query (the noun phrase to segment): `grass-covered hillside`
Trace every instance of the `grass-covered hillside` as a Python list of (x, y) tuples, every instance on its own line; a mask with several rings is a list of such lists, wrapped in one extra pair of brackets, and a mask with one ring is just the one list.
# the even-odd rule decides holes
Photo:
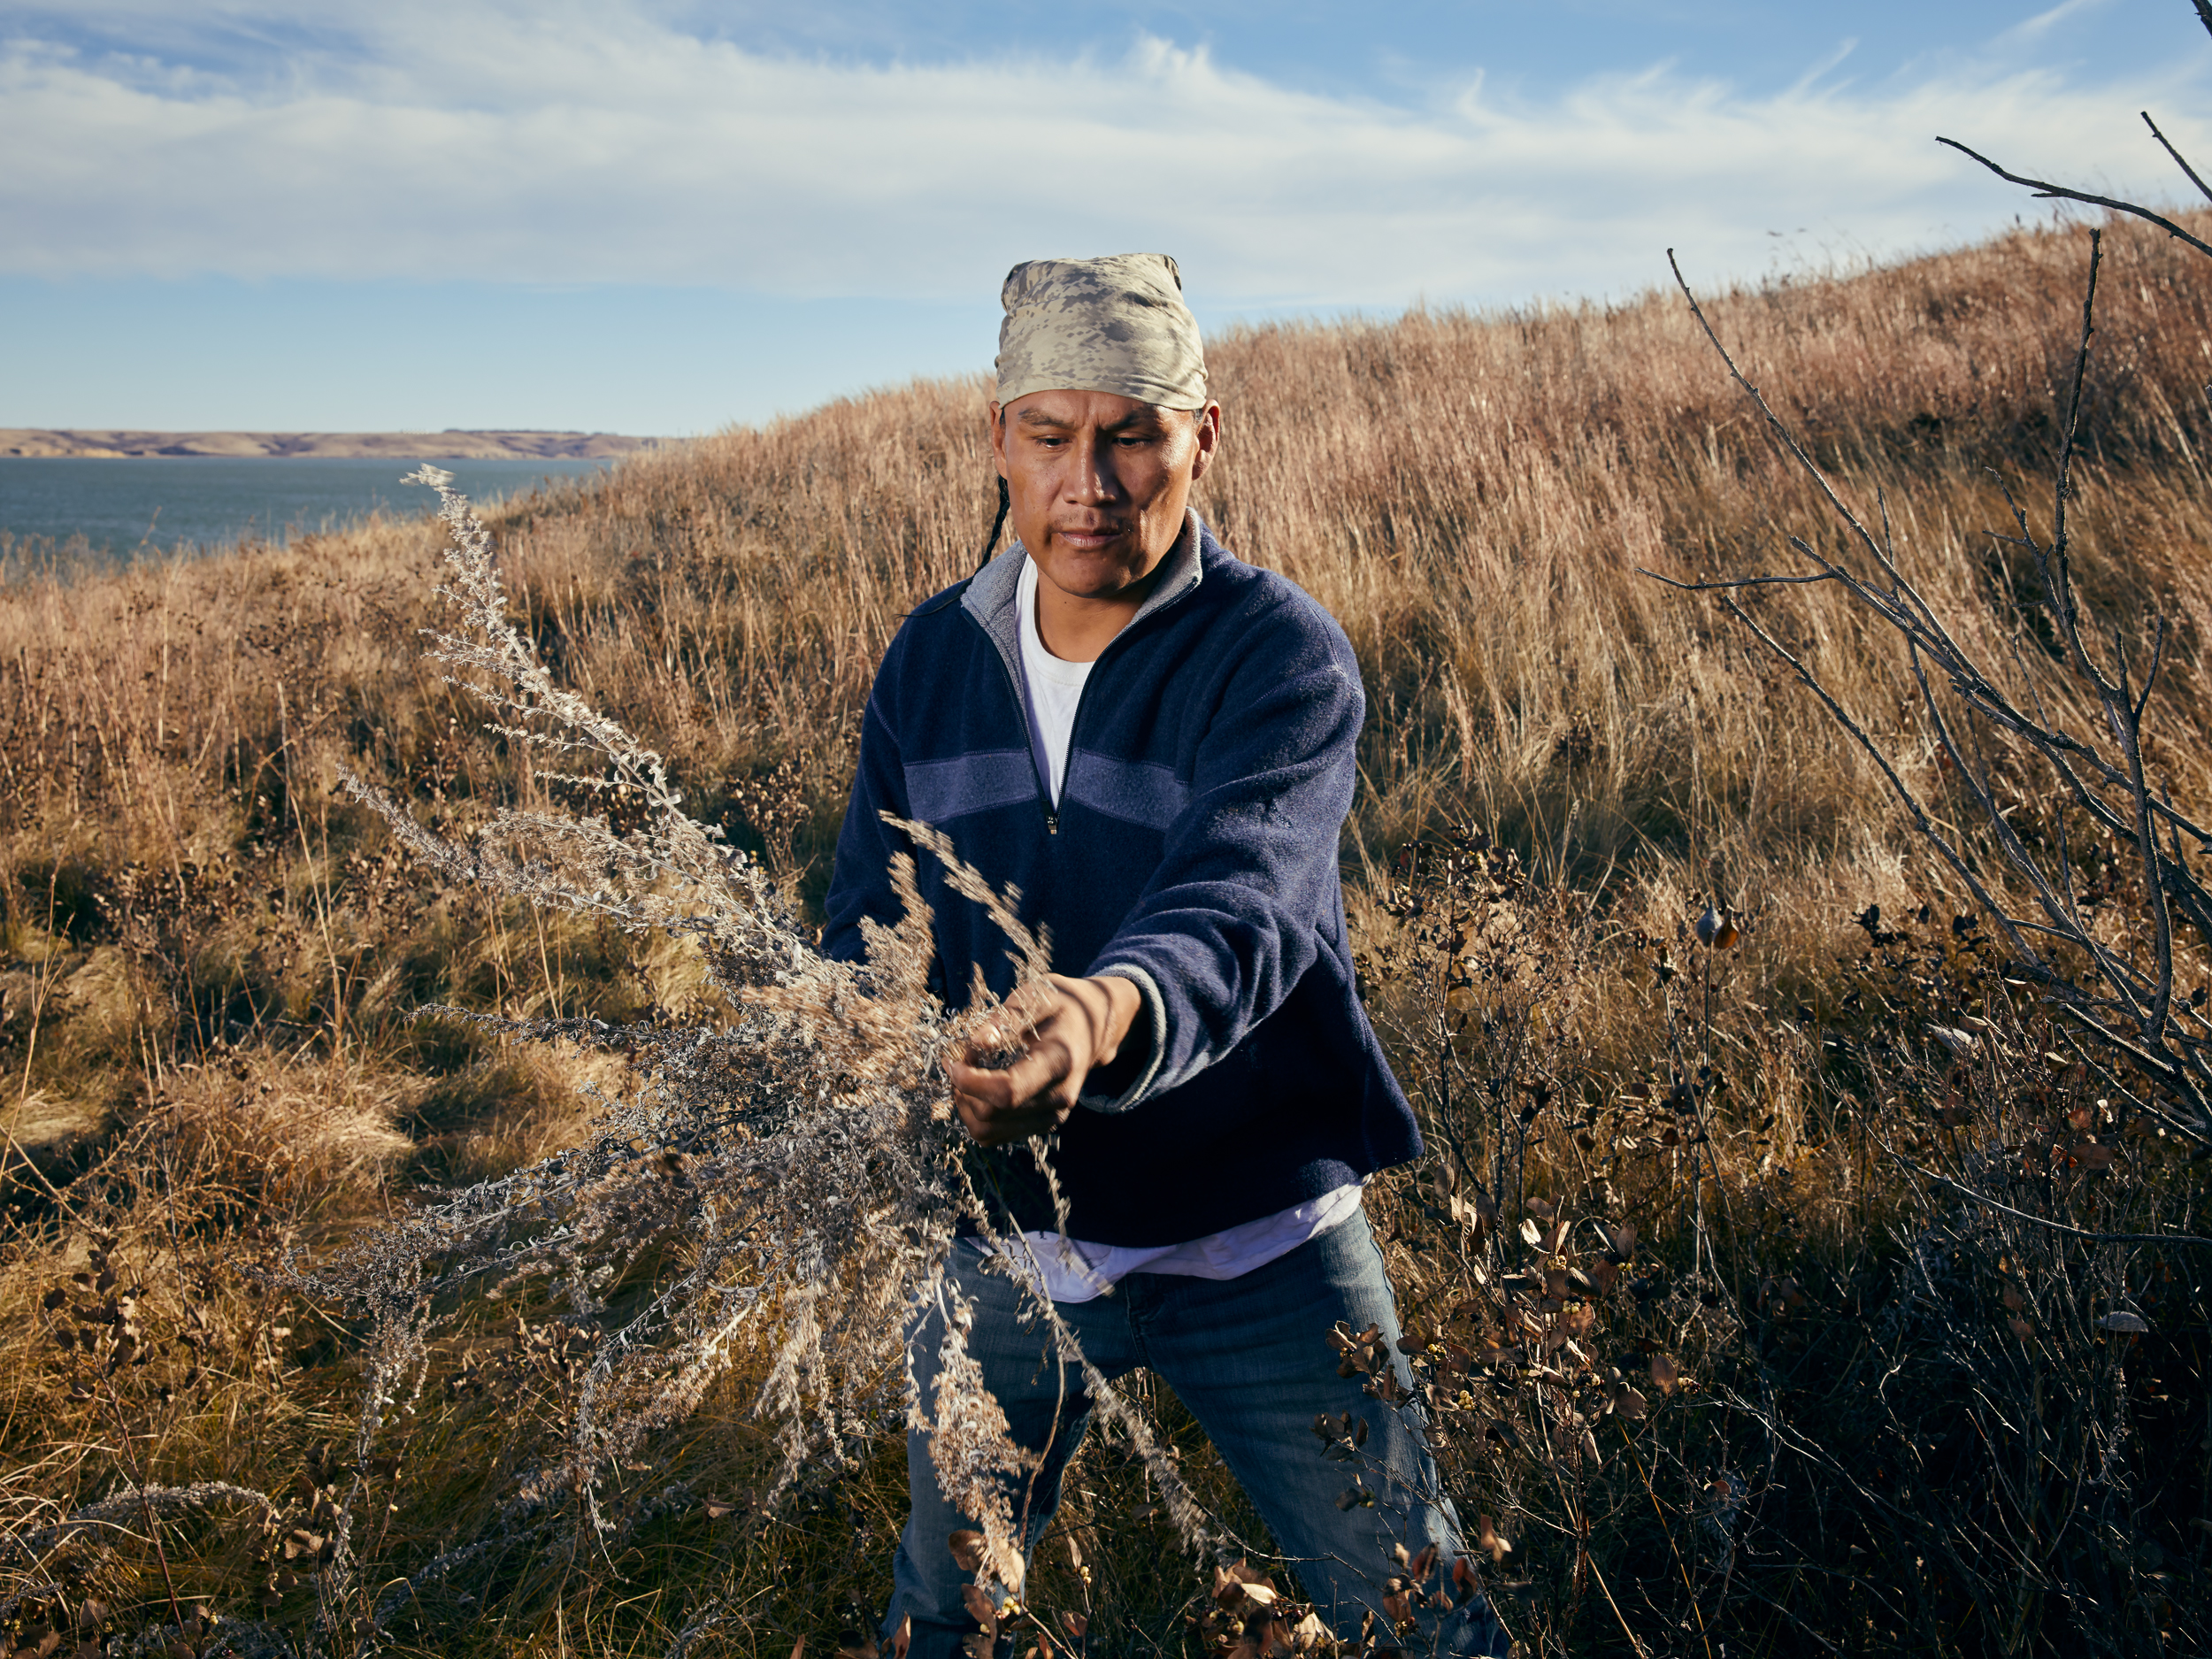
[[(1647, 579), (1803, 568), (1787, 538), (1864, 563), (1670, 292), (1623, 305), (1248, 328), (1208, 346), (1228, 436), (1199, 506), (1230, 547), (1298, 580), (1342, 620), (1363, 661), (1371, 711), (1343, 864), (1371, 998), (1438, 1152), (1370, 1199), (1432, 1382), (1445, 1465), (1499, 1607), (1531, 1653), (2193, 1653), (2212, 1617), (2212, 1438), (2201, 1240), (2206, 1161), (2081, 1051), (1829, 713), (1713, 599)], [(900, 1429), (764, 1509), (777, 1451), (743, 1363), (610, 1489), (604, 1532), (515, 1489), (578, 1386), (565, 1315), (518, 1298), (463, 1310), (372, 1445), (357, 1441), (360, 1328), (287, 1279), (285, 1261), (576, 1140), (619, 1058), (511, 1043), (417, 1007), (710, 1021), (688, 949), (435, 879), (337, 786), (348, 767), (464, 841), (501, 803), (566, 804), (420, 652), (442, 612), (435, 524), (381, 519), (339, 534), (74, 578), (53, 549), (8, 549), (0, 618), (0, 1631), (36, 1653), (49, 1634), (127, 1652), (558, 1654), (826, 1654), (882, 1604), (904, 1490)], [(491, 520), (516, 618), (557, 678), (660, 749), (691, 807), (818, 905), (873, 664), (907, 609), (972, 569), (995, 502), (979, 379), (915, 384), (623, 462), (610, 476), (502, 506)], [(2043, 534), (2081, 323), (2085, 231), (2028, 232), (1894, 267), (1710, 296), (1713, 325), (1847, 501), (1892, 523), (1904, 572), (1961, 643), (2036, 687), (2053, 722), (2098, 731), (2033, 588), (2010, 502)], [(2124, 225), (2107, 239), (2075, 480), (2071, 562), (2093, 638), (2167, 619), (2146, 762), (2181, 811), (2212, 810), (2212, 264)], [(1035, 1570), (1038, 1606), (1084, 1612), (1098, 1654), (1229, 1646), (1126, 1444), (1091, 1444)], [(1770, 587), (1741, 603), (1828, 687), (1998, 890), (2014, 896), (1985, 812), (1939, 750), (1895, 637), (1831, 587)], [(2115, 951), (2141, 942), (2126, 849), (2087, 828), (1998, 734), (1977, 733), (2007, 821), (2058, 859)], [(1233, 1493), (1171, 1398), (1145, 1396), (1199, 1493), (1247, 1532)], [(337, 1602), (314, 1582), (342, 1501), (355, 1562)], [(2182, 938), (2178, 995), (2207, 987), (2203, 941)]]

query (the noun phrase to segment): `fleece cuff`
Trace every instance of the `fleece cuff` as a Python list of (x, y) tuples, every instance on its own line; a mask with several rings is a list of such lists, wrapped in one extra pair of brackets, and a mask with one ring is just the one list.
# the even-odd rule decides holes
[(1110, 1068), (1102, 1068), (1116, 1083), (1132, 1075), (1132, 1052), (1142, 1031), (1144, 1047), (1133, 1067), (1133, 1078), (1112, 1095), (1091, 1092), (1087, 1086), (1078, 1102), (1087, 1109), (1110, 1115), (1126, 1111), (1141, 1102), (1157, 1078), (1165, 1048), (1166, 1012), (1164, 998), (1154, 978), (1143, 968), (1131, 964), (1114, 964), (1097, 968), (1096, 975), (1125, 978), (1138, 987), (1143, 1006), (1123, 1043), (1120, 1054)]

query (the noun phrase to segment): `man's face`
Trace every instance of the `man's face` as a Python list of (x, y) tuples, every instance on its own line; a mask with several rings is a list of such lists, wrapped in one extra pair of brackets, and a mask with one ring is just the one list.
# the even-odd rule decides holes
[(1210, 403), (1197, 414), (1157, 407), (1110, 393), (1051, 389), (1026, 395), (1008, 406), (990, 405), (993, 453), (1010, 488), (1011, 525), (1046, 580), (1075, 598), (1114, 599), (1149, 576), (1180, 536), (1191, 487), (1210, 465), (1220, 435), (1220, 407)]

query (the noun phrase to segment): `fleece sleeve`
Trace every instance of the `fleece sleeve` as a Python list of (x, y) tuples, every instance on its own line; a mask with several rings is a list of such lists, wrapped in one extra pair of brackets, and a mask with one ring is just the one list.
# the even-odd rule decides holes
[(1137, 984), (1152, 1025), (1150, 1049), (1138, 1075), (1110, 1101), (1086, 1098), (1094, 1110), (1123, 1111), (1188, 1080), (1231, 1052), (1286, 999), (1321, 949), (1321, 926), (1340, 903), (1339, 838), (1352, 803), (1364, 703), (1356, 659), (1340, 628), (1303, 597), (1286, 600), (1253, 626), (1198, 749), (1190, 800), (1168, 830), (1164, 856), (1150, 883), (1088, 972), (1125, 976)]
[(886, 705), (890, 664), (888, 657), (873, 687), (864, 718), (859, 758), (850, 801), (837, 842), (831, 884), (826, 897), (822, 950), (833, 959), (859, 963), (866, 955), (862, 918), (871, 918), (887, 927), (897, 924), (902, 909), (891, 883), (890, 872), (895, 855), (912, 850), (905, 835), (883, 821), (882, 812), (910, 818), (898, 738)]

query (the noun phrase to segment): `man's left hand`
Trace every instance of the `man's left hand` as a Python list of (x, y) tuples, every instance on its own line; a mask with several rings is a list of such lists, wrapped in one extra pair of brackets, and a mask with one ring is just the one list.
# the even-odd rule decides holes
[[(1115, 1059), (1142, 1003), (1133, 982), (1112, 974), (1080, 979), (1055, 975), (1022, 987), (969, 1040), (961, 1056), (945, 1060), (956, 1113), (974, 1141), (988, 1148), (1014, 1143), (1056, 1129), (1072, 1112), (1089, 1071)], [(1001, 1054), (1018, 1048), (1018, 1056), (1002, 1067), (985, 1069), (974, 1062)]]

